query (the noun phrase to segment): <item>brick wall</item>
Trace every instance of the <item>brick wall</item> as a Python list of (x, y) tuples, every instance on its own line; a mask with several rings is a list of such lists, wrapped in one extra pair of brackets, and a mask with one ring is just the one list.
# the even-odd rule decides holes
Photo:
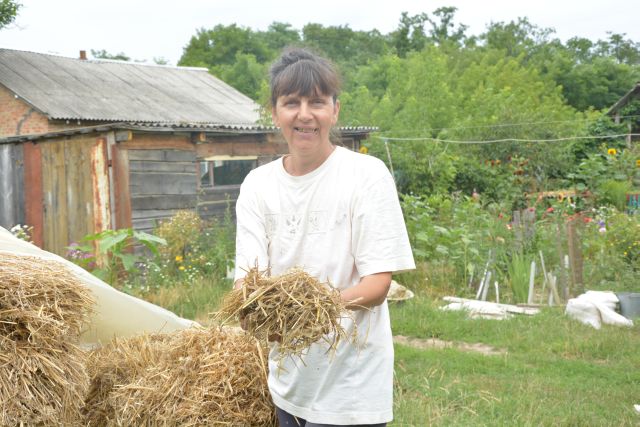
[(49, 132), (49, 125), (48, 120), (45, 116), (31, 108), (32, 107), (22, 100), (14, 97), (14, 94), (3, 86), (0, 86), (0, 137), (7, 136)]

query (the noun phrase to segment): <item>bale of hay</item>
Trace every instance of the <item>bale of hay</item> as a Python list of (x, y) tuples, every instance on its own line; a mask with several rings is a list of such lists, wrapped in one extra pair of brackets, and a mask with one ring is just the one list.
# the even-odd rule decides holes
[(61, 336), (77, 339), (91, 312), (94, 302), (88, 289), (62, 264), (54, 261), (31, 257), (0, 253), (0, 336), (15, 341), (23, 341), (38, 342), (44, 345), (57, 342)]
[(79, 423), (83, 398), (88, 387), (88, 376), (85, 369), (86, 354), (75, 345), (84, 324), (91, 312), (93, 301), (87, 288), (81, 284), (65, 266), (59, 263), (34, 257), (17, 256), (0, 252), (0, 397), (0, 425), (75, 425)]
[(0, 346), (0, 425), (81, 425), (81, 408), (89, 383), (85, 365), (86, 356), (84, 351), (70, 343), (62, 341), (58, 345), (45, 348), (26, 342), (19, 343), (1, 338)]
[(90, 385), (82, 412), (87, 426), (102, 426), (115, 423), (117, 402), (113, 399), (111, 394), (116, 388), (129, 383), (142, 376), (148, 367), (156, 365), (169, 347), (170, 335), (162, 334), (154, 334), (124, 339), (114, 338), (110, 344), (94, 350), (89, 353), (87, 363), (87, 369), (90, 379)]
[(274, 410), (267, 386), (266, 362), (263, 356), (263, 350), (256, 340), (245, 334), (229, 333), (217, 328), (207, 329), (191, 329), (164, 335), (145, 336), (127, 340), (118, 340), (92, 354), (90, 358), (90, 370), (93, 374), (90, 398), (86, 410), (88, 425), (145, 425), (149, 426), (170, 425), (192, 426), (201, 425), (218, 425), (271, 426), (276, 425)]
[(269, 340), (277, 336), (280, 361), (291, 356), (301, 357), (311, 344), (324, 341), (331, 352), (335, 350), (338, 343), (347, 338), (355, 339), (357, 333), (354, 329), (350, 338), (340, 323), (341, 318), (349, 315), (346, 305), (337, 289), (322, 283), (301, 269), (297, 268), (292, 269), (279, 276), (270, 277), (266, 272), (261, 272), (255, 267), (248, 271), (242, 288), (231, 291), (222, 302), (220, 310), (216, 315), (216, 319), (223, 324), (234, 318), (240, 320), (246, 327), (248, 332), (260, 340)]

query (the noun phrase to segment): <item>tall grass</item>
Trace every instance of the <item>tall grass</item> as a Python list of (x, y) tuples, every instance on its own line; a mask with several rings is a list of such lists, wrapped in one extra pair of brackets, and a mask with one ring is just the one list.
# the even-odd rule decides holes
[(508, 275), (507, 276), (508, 283), (513, 295), (514, 303), (527, 303), (530, 276), (531, 262), (522, 253), (514, 252), (509, 256), (505, 256), (505, 261)]

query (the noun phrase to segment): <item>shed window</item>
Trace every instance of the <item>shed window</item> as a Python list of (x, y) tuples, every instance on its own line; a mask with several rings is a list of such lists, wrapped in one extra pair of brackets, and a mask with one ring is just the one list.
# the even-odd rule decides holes
[(228, 156), (214, 156), (216, 157), (207, 158), (200, 162), (200, 182), (202, 187), (211, 187), (235, 185), (240, 185), (251, 170), (257, 166), (257, 157), (253, 156), (232, 157)]

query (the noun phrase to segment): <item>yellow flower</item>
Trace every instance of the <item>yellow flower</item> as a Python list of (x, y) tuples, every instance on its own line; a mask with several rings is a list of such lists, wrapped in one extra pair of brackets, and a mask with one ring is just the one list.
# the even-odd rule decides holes
[(614, 148), (609, 148), (607, 151), (608, 154), (614, 156), (617, 154), (617, 150)]
[(640, 168), (640, 159), (636, 159), (636, 166)]
[(185, 269), (185, 267), (181, 265), (182, 266), (180, 266), (177, 268), (181, 271), (184, 271)]
[(362, 154), (368, 154), (368, 148), (366, 146), (362, 145), (361, 147), (360, 145), (359, 152)]
[(183, 257), (179, 255), (178, 254), (175, 258), (176, 263), (177, 262), (181, 262), (183, 261)]

